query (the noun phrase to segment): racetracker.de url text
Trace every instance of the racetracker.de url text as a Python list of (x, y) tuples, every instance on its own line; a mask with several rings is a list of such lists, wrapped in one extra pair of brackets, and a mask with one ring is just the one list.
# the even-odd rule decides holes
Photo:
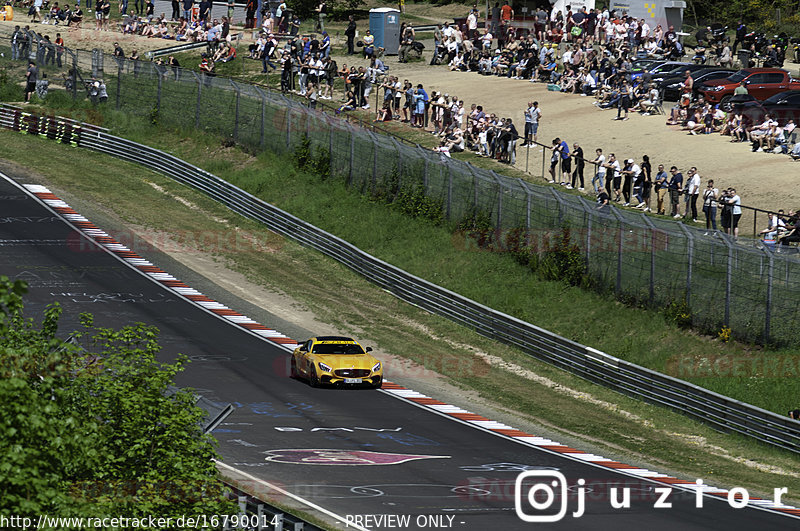
[(156, 516), (136, 517), (60, 517), (50, 516), (45, 514), (34, 517), (26, 516), (6, 516), (0, 515), (0, 529), (13, 529), (17, 530), (38, 529), (69, 529), (73, 530), (92, 529), (127, 529), (158, 528), (165, 529), (169, 528), (188, 529), (219, 529), (225, 527), (256, 527), (260, 524), (264, 528), (273, 527), (274, 523), (268, 515), (236, 515), (218, 514), (208, 515), (204, 514), (174, 517), (160, 517)]

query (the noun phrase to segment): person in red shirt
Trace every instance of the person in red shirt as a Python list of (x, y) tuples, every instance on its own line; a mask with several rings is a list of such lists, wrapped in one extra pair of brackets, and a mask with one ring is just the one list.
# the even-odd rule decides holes
[(506, 22), (514, 20), (514, 12), (508, 3), (508, 1), (505, 1), (501, 9), (501, 19)]

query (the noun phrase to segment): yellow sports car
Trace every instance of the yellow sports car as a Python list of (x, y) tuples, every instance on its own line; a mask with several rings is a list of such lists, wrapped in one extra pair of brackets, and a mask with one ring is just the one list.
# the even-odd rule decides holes
[(371, 347), (364, 348), (352, 338), (340, 336), (320, 336), (308, 340), (300, 344), (292, 354), (291, 363), (291, 377), (296, 378), (301, 377), (307, 379), (312, 387), (328, 384), (357, 385), (366, 385), (380, 389), (383, 379), (382, 366), (380, 362), (368, 353), (372, 351)]

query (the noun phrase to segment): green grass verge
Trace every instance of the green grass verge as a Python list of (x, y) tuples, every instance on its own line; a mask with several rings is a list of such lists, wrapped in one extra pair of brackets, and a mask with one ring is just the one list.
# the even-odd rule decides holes
[[(455, 357), (457, 370), (447, 371), (449, 381), (561, 437), (563, 442), (580, 440), (582, 449), (597, 449), (607, 455), (689, 477), (701, 477), (725, 486), (744, 486), (770, 496), (773, 486), (789, 487), (791, 495), (800, 492), (800, 479), (795, 471), (797, 457), (740, 437), (720, 434), (678, 414), (628, 398), (586, 382), (450, 322), (397, 300), (332, 260), (268, 233), (256, 224), (234, 215), (209, 199), (174, 182), (130, 164), (29, 136), (0, 131), (5, 157), (36, 169), (58, 193), (84, 211), (81, 205), (129, 225), (179, 234), (183, 231), (229, 231), (235, 228), (262, 233), (266, 240), (274, 243), (275, 252), (237, 252), (218, 248), (219, 257), (257, 283), (287, 293), (325, 322), (375, 342), (383, 351), (410, 358), (434, 370), (441, 369), (441, 360)], [(205, 135), (182, 135), (129, 121), (126, 135), (168, 150), (246, 188), (260, 184), (260, 195), (310, 222), (344, 236), (366, 250), (432, 280), (497, 303), (522, 307), (533, 322), (616, 354), (614, 346), (643, 355), (655, 350), (654, 358), (678, 352), (705, 352), (712, 349), (736, 353), (746, 350), (739, 344), (722, 345), (667, 326), (659, 314), (637, 311), (559, 283), (544, 282), (499, 255), (456, 253), (445, 230), (406, 217), (344, 189), (341, 185), (296, 170), (287, 159), (264, 153), (255, 158)], [(535, 373), (540, 379), (530, 380), (486, 362), (485, 352)], [(192, 208), (175, 199), (175, 195), (193, 204)], [(155, 183), (168, 193), (159, 192), (149, 183)]]

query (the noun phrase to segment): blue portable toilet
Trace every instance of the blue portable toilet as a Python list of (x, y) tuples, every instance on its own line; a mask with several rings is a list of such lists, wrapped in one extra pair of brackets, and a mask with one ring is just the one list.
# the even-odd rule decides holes
[(370, 10), (369, 23), (369, 27), (370, 31), (374, 37), (374, 44), (376, 48), (383, 47), (386, 55), (397, 55), (399, 51), (400, 11), (394, 8), (375, 8)]

